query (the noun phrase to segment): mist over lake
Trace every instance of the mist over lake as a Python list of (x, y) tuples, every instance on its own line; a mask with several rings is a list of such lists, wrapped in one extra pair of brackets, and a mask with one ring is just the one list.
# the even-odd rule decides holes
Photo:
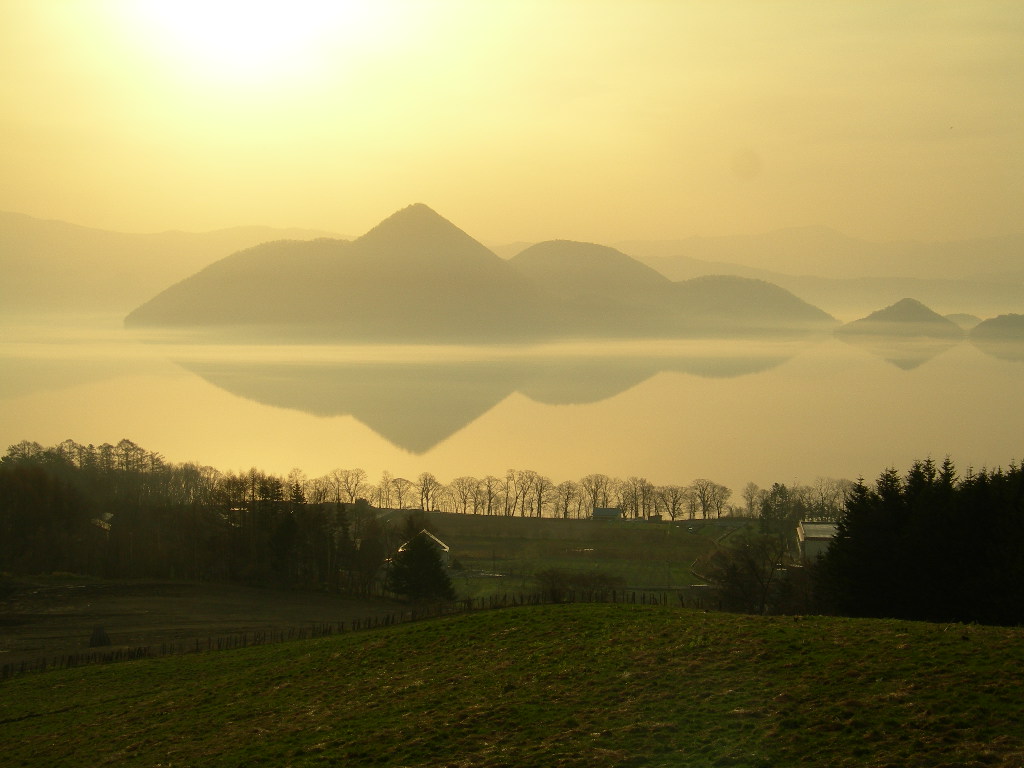
[(704, 476), (739, 492), (746, 483), (811, 482), (817, 477), (872, 478), (887, 466), (906, 467), (916, 458), (952, 456), (962, 468), (1004, 465), (1019, 458), (1024, 417), (1014, 406), (1024, 383), (1024, 356), (1016, 345), (983, 348), (969, 341), (881, 341), (853, 343), (824, 334), (795, 339), (629, 341), (490, 346), (307, 345), (243, 346), (186, 343), (167, 336), (124, 331), (110, 319), (66, 325), (66, 321), (7, 324), (0, 348), (4, 376), (0, 386), (0, 432), (9, 444), (25, 439), (53, 445), (67, 438), (96, 445), (128, 438), (172, 461), (194, 461), (223, 470), (257, 469), (284, 474), (295, 466), (315, 477), (335, 468), (363, 468), (373, 481), (384, 471), (409, 478), (427, 470), (445, 482), (462, 475), (502, 475), (509, 469), (532, 469), (558, 482), (595, 473), (643, 477), (655, 484), (685, 484)]

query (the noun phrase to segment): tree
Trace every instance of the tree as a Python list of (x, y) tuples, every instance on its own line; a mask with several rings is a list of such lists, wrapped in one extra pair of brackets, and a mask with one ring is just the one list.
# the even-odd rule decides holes
[(769, 490), (761, 494), (759, 516), (762, 533), (775, 535), (786, 538), (792, 534), (799, 522), (807, 517), (807, 506), (804, 500), (804, 494), (800, 492), (798, 488), (790, 488), (783, 484), (774, 483)]
[(612, 483), (611, 479), (607, 475), (599, 474), (590, 474), (580, 480), (580, 486), (582, 490), (587, 506), (591, 511), (595, 508), (608, 506), (609, 495)]
[(423, 511), (430, 511), (436, 507), (435, 497), (441, 492), (443, 486), (433, 474), (428, 472), (424, 472), (419, 475), (415, 486), (419, 493), (419, 509)]
[(433, 538), (423, 531), (412, 537), (394, 556), (387, 574), (386, 587), (389, 591), (415, 602), (452, 601), (455, 597), (455, 592), (440, 553)]
[(475, 478), (468, 476), (460, 476), (451, 481), (449, 486), (457, 505), (457, 511), (466, 514), (469, 506), (473, 502), (475, 511), (475, 501), (477, 497), (477, 489), (479, 485), (479, 481)]
[(716, 550), (704, 559), (701, 567), (706, 578), (719, 588), (723, 604), (727, 609), (750, 613), (761, 614), (769, 612), (777, 600), (783, 561), (786, 555), (786, 543), (775, 536), (740, 533), (730, 545)]
[(500, 479), (492, 475), (487, 475), (482, 482), (482, 504), (487, 515), (493, 515), (496, 511), (498, 498), (502, 483)]
[(860, 481), (848, 495), (835, 538), (818, 567), (818, 591), (829, 610), (845, 615), (898, 618), (942, 622), (956, 621), (1014, 625), (1024, 622), (1024, 473), (1019, 466), (975, 473), (958, 480), (955, 468), (948, 460), (939, 468), (931, 459), (915, 463), (904, 478), (893, 468), (882, 473), (872, 488)]
[(414, 489), (414, 484), (406, 478), (391, 478), (391, 484), (394, 501), (398, 509), (405, 509), (407, 504), (411, 501)]
[(372, 501), (377, 508), (383, 509), (387, 509), (391, 508), (394, 489), (392, 483), (392, 475), (386, 469), (382, 473), (380, 481), (374, 488), (372, 492)]
[(694, 480), (690, 487), (698, 509), (704, 519), (708, 519), (712, 504), (713, 491), (715, 484), (711, 480), (704, 478), (699, 478)]
[(555, 487), (554, 491), (555, 497), (555, 511), (557, 516), (565, 519), (569, 519), (574, 509), (578, 517), (579, 511), (579, 506), (582, 499), (581, 491), (578, 485), (571, 481), (564, 481)]
[(538, 517), (542, 517), (545, 508), (553, 497), (554, 491), (554, 485), (549, 477), (538, 475), (535, 477), (532, 491), (533, 497), (532, 505), (534, 514)]
[(687, 493), (685, 488), (677, 485), (660, 486), (656, 492), (658, 509), (667, 513), (671, 520), (675, 521), (681, 514), (686, 504)]
[(745, 504), (745, 516), (753, 518), (757, 515), (764, 493), (754, 482), (748, 482), (743, 489), (742, 494)]

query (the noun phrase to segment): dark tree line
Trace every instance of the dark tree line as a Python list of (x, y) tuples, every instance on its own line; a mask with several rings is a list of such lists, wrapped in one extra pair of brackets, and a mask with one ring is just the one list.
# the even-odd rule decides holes
[(27, 573), (62, 571), (117, 577), (173, 578), (334, 589), (364, 595), (374, 589), (381, 566), (400, 541), (397, 533), (378, 521), (366, 501), (307, 503), (302, 485), (252, 469), (243, 473), (225, 473), (193, 464), (173, 464), (125, 439), (116, 445), (84, 446), (68, 441), (50, 449), (26, 441), (10, 447), (0, 462), (0, 572)]
[(982, 471), (959, 478), (952, 462), (947, 459), (940, 467), (930, 460), (917, 462), (904, 477), (895, 470), (885, 471), (872, 486), (856, 483), (849, 496), (834, 539), (825, 557), (817, 565), (817, 595), (826, 609), (843, 615), (885, 617), (945, 622), (953, 621), (1013, 625), (1024, 623), (1024, 468), (1011, 464), (1009, 470)]

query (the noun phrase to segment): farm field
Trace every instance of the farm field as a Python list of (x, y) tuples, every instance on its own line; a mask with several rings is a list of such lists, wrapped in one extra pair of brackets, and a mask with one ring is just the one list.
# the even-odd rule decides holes
[(192, 766), (284, 765), (469, 766), (906, 766), (1019, 766), (1024, 760), (1024, 629), (813, 617), (754, 617), (649, 606), (575, 604), (491, 610), (311, 640), (25, 675), (0, 683), (0, 734), (7, 766), (66, 766), (122, 764)]
[[(333, 594), (220, 584), (143, 580), (108, 580), (64, 574), (12, 579), (0, 593), (0, 666), (89, 651), (90, 636), (95, 626), (103, 626), (115, 649), (187, 642), (247, 633), (290, 630), (320, 624), (362, 621), (395, 613), (396, 602), (383, 599), (355, 599)], [(536, 574), (547, 569), (608, 575), (625, 589), (677, 589), (700, 580), (691, 570), (692, 561), (715, 546), (715, 541), (735, 530), (736, 522), (722, 524), (702, 523), (650, 524), (641, 522), (597, 523), (586, 521), (430, 513), (426, 517), (450, 546), (457, 567), (450, 572), (459, 597), (472, 599), (536, 593), (540, 588)], [(389, 523), (401, 526), (405, 513), (392, 513)]]
[(7, 581), (6, 594), (0, 593), (0, 666), (68, 654), (88, 652), (93, 628), (102, 625), (112, 644), (107, 650), (178, 643), (247, 633), (290, 630), (325, 623), (349, 622), (387, 614), (395, 610), (393, 602), (380, 600), (356, 600), (328, 594), (217, 584), (138, 580), (108, 580), (60, 574)]
[(511, 591), (533, 591), (539, 586), (536, 576), (541, 571), (554, 568), (571, 572), (600, 573), (614, 578), (625, 587), (639, 589), (676, 589), (702, 581), (691, 569), (695, 560), (715, 547), (717, 542), (750, 521), (725, 519), (721, 521), (687, 521), (652, 523), (641, 521), (600, 522), (546, 518), (512, 517), (430, 513), (427, 518), (442, 540), (451, 547), (452, 560), (461, 568), (451, 573), (460, 597), (475, 597)]

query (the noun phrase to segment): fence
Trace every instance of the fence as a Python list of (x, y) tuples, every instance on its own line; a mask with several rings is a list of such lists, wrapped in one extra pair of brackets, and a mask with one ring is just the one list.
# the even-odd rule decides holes
[[(519, 606), (570, 603), (603, 603), (663, 606), (674, 604), (668, 591), (603, 590), (565, 591), (557, 593), (507, 593), (485, 597), (461, 599), (449, 604), (427, 604), (387, 614), (330, 623), (315, 623), (301, 627), (260, 630), (200, 639), (103, 650), (92, 649), (76, 653), (64, 653), (0, 665), (0, 681), (21, 674), (174, 655), (226, 650), (331, 636), (347, 632), (368, 630), (443, 616)], [(704, 608), (708, 600), (700, 596), (688, 600), (683, 592), (674, 592), (681, 607)]]

